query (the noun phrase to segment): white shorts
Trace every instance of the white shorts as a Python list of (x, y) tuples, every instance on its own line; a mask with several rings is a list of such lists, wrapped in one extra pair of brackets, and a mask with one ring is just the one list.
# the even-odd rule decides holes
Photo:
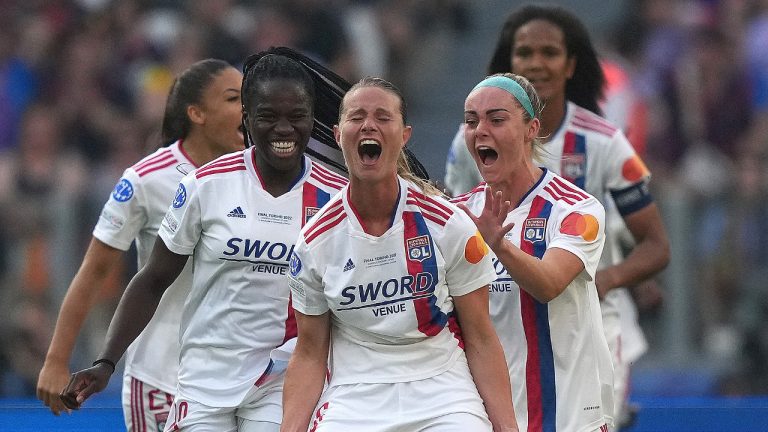
[(448, 371), (424, 380), (396, 383), (338, 385), (327, 388), (321, 396), (310, 422), (310, 432), (352, 431), (359, 432), (385, 432), (408, 431), (440, 432), (493, 431), (482, 401), (473, 381), (465, 358), (461, 357)]
[(241, 431), (254, 432), (279, 431), (282, 415), (282, 400), (284, 373), (258, 386), (254, 385), (239, 405), (232, 407), (212, 407), (179, 395), (174, 401), (169, 416), (165, 431), (226, 432)]
[(612, 414), (616, 422), (620, 420), (624, 406), (628, 396), (628, 390), (630, 366), (624, 356), (622, 344), (622, 335), (619, 315), (617, 310), (612, 310), (607, 313), (603, 313), (603, 320), (604, 332), (611, 356), (614, 374), (613, 381), (613, 393), (614, 408)]
[(122, 392), (122, 401), (126, 430), (130, 432), (163, 432), (173, 400), (174, 395), (166, 392), (124, 373)]

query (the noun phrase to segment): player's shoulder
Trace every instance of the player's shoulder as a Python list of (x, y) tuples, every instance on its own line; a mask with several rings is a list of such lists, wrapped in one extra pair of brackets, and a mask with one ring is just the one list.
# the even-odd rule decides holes
[(620, 128), (612, 122), (597, 114), (591, 111), (570, 102), (569, 109), (568, 129), (572, 131), (579, 132), (589, 139), (589, 143), (598, 143), (605, 142), (607, 145), (616, 134), (621, 132)]
[(430, 223), (440, 228), (445, 227), (450, 219), (456, 214), (462, 211), (446, 197), (427, 193), (415, 184), (407, 182), (406, 193), (406, 206), (409, 210), (419, 212), (428, 224)]
[(548, 172), (542, 182), (538, 196), (551, 203), (554, 208), (570, 211), (576, 208), (590, 206), (596, 203), (601, 206), (597, 198), (560, 176), (552, 172)]
[(133, 177), (138, 181), (146, 181), (147, 179), (156, 177), (159, 175), (163, 175), (170, 171), (177, 172), (176, 167), (181, 162), (176, 154), (172, 149), (170, 145), (166, 147), (162, 147), (145, 156), (137, 162), (129, 167), (125, 171), (125, 175)]
[(244, 155), (246, 150), (241, 150), (221, 156), (195, 170), (194, 177), (198, 180), (209, 180), (226, 177), (230, 175), (235, 174), (241, 171), (247, 171)]
[(341, 226), (343, 221), (348, 217), (344, 207), (343, 194), (346, 189), (342, 189), (340, 193), (331, 198), (331, 200), (319, 210), (301, 230), (301, 238), (308, 247), (311, 247), (322, 242), (322, 239), (330, 237)]
[(309, 181), (321, 188), (330, 191), (338, 191), (348, 184), (348, 179), (323, 165), (315, 161), (310, 160), (310, 166)]
[(469, 191), (451, 198), (448, 200), (453, 204), (468, 204), (472, 202), (477, 201), (479, 197), (484, 196), (487, 185), (485, 182), (482, 182)]

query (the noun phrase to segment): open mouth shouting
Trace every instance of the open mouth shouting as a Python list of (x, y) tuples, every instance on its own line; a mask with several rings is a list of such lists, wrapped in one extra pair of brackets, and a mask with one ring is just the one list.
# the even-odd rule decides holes
[(488, 166), (492, 165), (498, 158), (498, 154), (496, 150), (486, 146), (478, 146), (477, 149), (478, 156), (480, 160), (483, 165)]
[(358, 154), (361, 160), (363, 165), (374, 165), (379, 158), (381, 154), (382, 150), (381, 144), (377, 141), (372, 139), (364, 139), (359, 143), (358, 148)]

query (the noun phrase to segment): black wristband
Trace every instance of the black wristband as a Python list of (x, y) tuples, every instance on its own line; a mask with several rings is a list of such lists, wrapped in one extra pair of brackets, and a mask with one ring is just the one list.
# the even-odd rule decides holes
[(112, 369), (112, 373), (114, 373), (116, 366), (114, 362), (110, 360), (105, 358), (100, 358), (102, 359), (98, 359), (93, 362), (92, 366), (96, 366), (99, 364), (103, 363), (109, 365)]

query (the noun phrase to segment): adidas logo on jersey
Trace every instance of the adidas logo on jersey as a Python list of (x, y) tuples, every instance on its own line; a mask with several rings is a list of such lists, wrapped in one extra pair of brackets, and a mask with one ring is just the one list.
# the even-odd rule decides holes
[(246, 218), (245, 214), (240, 206), (237, 207), (227, 214), (227, 217)]
[(348, 271), (354, 268), (355, 268), (355, 266), (350, 257), (345, 265), (343, 269), (344, 272)]

